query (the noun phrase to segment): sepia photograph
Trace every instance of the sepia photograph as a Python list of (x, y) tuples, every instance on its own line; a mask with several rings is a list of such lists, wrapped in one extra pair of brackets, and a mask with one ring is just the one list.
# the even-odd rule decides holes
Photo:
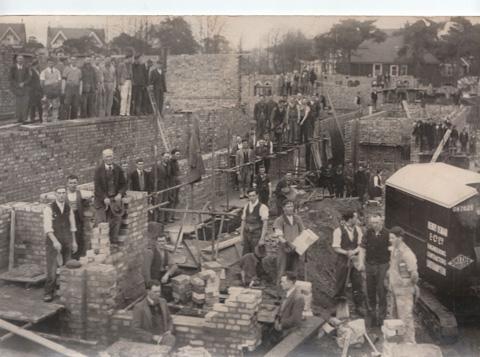
[(461, 357), (480, 356), (480, 17), (454, 16), (237, 15), (114, 15), (108, 15), (5, 15), (0, 12), (0, 356), (11, 357), (263, 357)]

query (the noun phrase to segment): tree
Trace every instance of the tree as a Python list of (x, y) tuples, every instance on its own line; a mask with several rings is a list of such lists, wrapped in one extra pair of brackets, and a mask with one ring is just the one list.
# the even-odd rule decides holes
[(425, 55), (428, 53), (434, 54), (436, 52), (438, 39), (437, 35), (440, 25), (431, 20), (421, 19), (412, 24), (406, 23), (403, 29), (397, 31), (397, 34), (403, 35), (404, 41), (404, 45), (398, 50), (398, 56), (407, 56), (413, 63), (413, 74), (416, 76), (421, 76), (421, 66), (425, 61)]
[(193, 54), (197, 52), (200, 46), (195, 40), (190, 25), (181, 17), (169, 17), (164, 20), (158, 25), (152, 25), (149, 30), (149, 38), (153, 41), (157, 42), (161, 46), (168, 48), (169, 53), (173, 55), (186, 54)]
[(95, 41), (91, 37), (87, 36), (82, 37), (77, 39), (78, 38), (69, 39), (65, 40), (62, 47), (64, 48), (65, 52), (72, 54), (85, 54), (93, 52), (98, 53), (102, 52), (102, 49), (98, 47)]
[(361, 43), (367, 40), (373, 40), (377, 42), (381, 42), (385, 40), (386, 34), (374, 25), (375, 20), (371, 20), (361, 21), (353, 19), (346, 19), (348, 20), (343, 20), (333, 26), (328, 33), (319, 35), (314, 38), (316, 53), (326, 59), (333, 53), (340, 60), (347, 64), (348, 69), (348, 73), (350, 73), (351, 56), (355, 50), (357, 50)]
[(276, 33), (272, 34), (271, 38), (272, 44), (268, 49), (273, 55), (273, 65), (276, 72), (280, 71), (283, 72), (292, 71), (299, 66), (300, 60), (311, 60), (313, 56), (313, 44), (312, 40), (307, 38), (301, 31), (290, 31), (280, 36)]
[(128, 49), (134, 49), (135, 53), (148, 53), (151, 49), (150, 45), (145, 41), (141, 39), (131, 36), (125, 33), (121, 33), (121, 34), (113, 39), (110, 43), (110, 48), (116, 48), (123, 52)]
[(204, 38), (202, 42), (203, 42), (203, 49), (204, 53), (218, 54), (219, 53), (228, 53), (230, 50), (230, 46), (229, 42), (224, 36), (220, 35), (215, 35), (212, 37)]

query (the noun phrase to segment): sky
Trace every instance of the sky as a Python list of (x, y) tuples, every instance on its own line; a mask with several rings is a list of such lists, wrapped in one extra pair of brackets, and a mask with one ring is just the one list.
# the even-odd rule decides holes
[[(236, 48), (241, 39), (243, 49), (248, 50), (263, 45), (269, 33), (278, 31), (281, 33), (290, 30), (302, 30), (308, 37), (312, 37), (320, 33), (327, 32), (333, 24), (347, 17), (333, 16), (219, 16), (218, 21), (223, 24), (222, 34), (230, 41), (231, 47)], [(105, 28), (108, 41), (122, 32), (132, 33), (135, 28), (139, 28), (141, 22), (147, 20), (151, 23), (160, 23), (166, 16), (110, 16), (98, 15), (96, 16), (0, 16), (0, 22), (7, 23), (23, 22), (26, 26), (27, 36), (34, 36), (45, 45), (48, 26), (57, 27), (84, 27)], [(376, 25), (382, 29), (400, 28), (407, 22), (413, 22), (422, 17), (397, 17), (385, 16), (368, 17), (356, 17), (361, 20), (376, 19)], [(185, 16), (186, 20), (191, 24), (193, 33), (198, 39), (203, 23), (204, 28), (207, 20), (206, 16)], [(434, 21), (446, 21), (449, 17), (435, 17)], [(475, 23), (480, 23), (480, 17), (473, 17), (469, 20)]]

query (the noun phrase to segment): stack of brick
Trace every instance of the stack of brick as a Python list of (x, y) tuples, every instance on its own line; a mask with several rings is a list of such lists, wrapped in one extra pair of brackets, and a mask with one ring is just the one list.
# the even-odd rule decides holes
[(206, 307), (212, 307), (216, 302), (217, 304), (219, 300), (220, 282), (220, 278), (215, 271), (211, 270), (203, 270), (196, 275), (205, 282), (205, 287), (204, 291), (205, 301), (204, 303)]
[(65, 267), (60, 270), (59, 284), (60, 286), (58, 293), (60, 297), (60, 301), (65, 307), (65, 313), (61, 315), (62, 331), (70, 336), (83, 339), (85, 336), (86, 321), (87, 315), (86, 294), (87, 290), (86, 270), (83, 266), (77, 269), (69, 269)]
[(9, 252), (10, 231), (11, 211), (11, 207), (7, 205), (1, 205), (0, 208), (0, 270), (2, 270), (8, 266)]
[(191, 278), (192, 296), (192, 301), (196, 304), (202, 306), (205, 302), (205, 288), (206, 284), (204, 280), (199, 277), (195, 275)]
[(216, 336), (216, 340), (212, 344), (205, 347), (212, 353), (216, 355), (220, 355), (237, 356), (242, 355), (242, 351), (245, 347), (250, 351), (254, 350), (261, 344), (261, 327), (257, 320), (257, 315), (262, 298), (262, 292), (258, 290), (233, 287), (229, 289), (229, 296), (224, 304), (217, 303), (213, 306), (213, 310), (208, 313), (205, 317), (205, 329), (211, 331), (211, 335)]
[(216, 273), (219, 280), (219, 291), (226, 291), (227, 285), (226, 274), (226, 270), (224, 266), (218, 262), (216, 261), (211, 261), (207, 262), (202, 263), (202, 270), (211, 270), (215, 272)]
[(91, 245), (91, 249), (87, 250), (85, 257), (80, 258), (80, 262), (84, 265), (88, 263), (104, 263), (110, 254), (109, 224), (107, 223), (100, 223), (97, 227), (93, 228), (92, 232)]
[(183, 274), (171, 279), (172, 285), (172, 294), (175, 302), (179, 304), (179, 302), (184, 304), (189, 302), (192, 297), (192, 290), (190, 280), (190, 276)]
[(46, 253), (45, 236), (43, 226), (43, 212), (45, 208), (44, 204), (37, 203), (15, 202), (12, 206), (15, 211), (15, 263), (19, 265), (26, 264), (32, 264), (44, 267), (46, 266)]
[(107, 344), (110, 340), (110, 320), (114, 312), (115, 304), (114, 298), (117, 292), (116, 273), (115, 269), (112, 265), (98, 264), (89, 264), (86, 269), (87, 273), (87, 292), (86, 296), (87, 306), (87, 311), (86, 338), (94, 340), (98, 339), (103, 343)]

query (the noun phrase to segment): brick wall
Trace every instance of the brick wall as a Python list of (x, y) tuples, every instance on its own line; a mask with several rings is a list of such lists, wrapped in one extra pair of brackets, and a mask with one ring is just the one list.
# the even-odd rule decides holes
[(187, 55), (169, 56), (167, 62), (167, 73), (166, 77), (167, 85), (167, 94), (166, 103), (170, 110), (193, 110), (209, 108), (234, 107), (239, 105), (240, 99), (240, 56), (236, 54), (198, 54), (196, 55)]
[(272, 93), (276, 102), (280, 99), (279, 95), (277, 75), (268, 75), (253, 73), (254, 74), (242, 75), (241, 78), (241, 101), (242, 105), (246, 106), (248, 113), (253, 113), (253, 109), (255, 104), (258, 100), (258, 96), (255, 96), (255, 85), (257, 84), (264, 85), (269, 84), (272, 88)]
[(0, 208), (0, 270), (4, 269), (8, 266), (9, 252), (10, 231), (11, 213), (11, 207), (7, 205), (1, 205)]
[(10, 68), (13, 63), (13, 50), (10, 48), (1, 46), (0, 49), (0, 117), (5, 116), (10, 116), (14, 114), (15, 110), (15, 98), (10, 90), (9, 75)]
[[(53, 190), (55, 186), (64, 184), (66, 176), (71, 173), (78, 174), (81, 183), (92, 181), (95, 167), (101, 159), (101, 152), (105, 147), (112, 146), (115, 152), (116, 160), (127, 158), (133, 170), (135, 158), (142, 157), (151, 165), (153, 157), (154, 127), (151, 117), (117, 117), (111, 118), (81, 119), (31, 127), (22, 127), (16, 130), (0, 132), (0, 148), (4, 154), (0, 158), (0, 203), (24, 200), (36, 200), (41, 193)], [(207, 111), (196, 112), (191, 116), (197, 116), (200, 125), (202, 153), (209, 152), (213, 135), (215, 134), (215, 148), (226, 147), (228, 142), (227, 128), (231, 128), (231, 132), (243, 135), (247, 129), (246, 123), (248, 119), (238, 109), (223, 109), (209, 116)], [(168, 115), (165, 120), (165, 130), (171, 146), (178, 147), (185, 156), (187, 128), (190, 120), (184, 115)]]

